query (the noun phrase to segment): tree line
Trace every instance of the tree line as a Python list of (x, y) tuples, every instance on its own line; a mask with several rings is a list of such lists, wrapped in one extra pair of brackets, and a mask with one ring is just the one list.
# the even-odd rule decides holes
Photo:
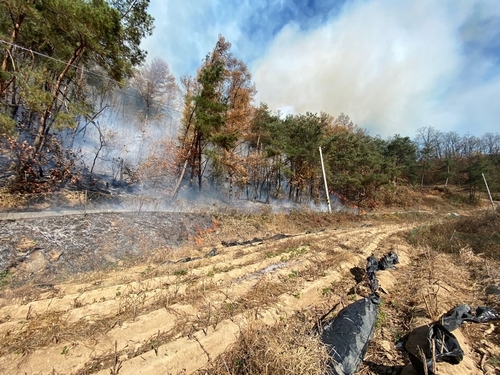
[(255, 106), (256, 88), (246, 64), (232, 54), (230, 44), (222, 35), (204, 59), (195, 76), (182, 77), (177, 83), (164, 59), (155, 59), (147, 63), (139, 42), (153, 31), (153, 18), (147, 11), (149, 0), (5, 0), (0, 5), (0, 131), (3, 151), (13, 164), (2, 163), (3, 185), (14, 191), (33, 192), (52, 190), (69, 185), (99, 188), (99, 179), (106, 173), (117, 184), (125, 183), (162, 191), (173, 199), (181, 188), (202, 191), (210, 189), (230, 199), (241, 198), (268, 202), (273, 199), (287, 199), (294, 202), (324, 202), (323, 181), (318, 149), (322, 147), (328, 184), (332, 193), (357, 204), (369, 206), (376, 204), (381, 191), (392, 191), (402, 185), (418, 186), (455, 184), (469, 187), (471, 202), (483, 187), (482, 174), (488, 174), (493, 191), (497, 191), (500, 173), (500, 134), (486, 134), (482, 137), (440, 131), (431, 126), (419, 128), (414, 138), (398, 135), (385, 139), (372, 136), (352, 122), (347, 114), (309, 113), (285, 116), (271, 110), (265, 103)]

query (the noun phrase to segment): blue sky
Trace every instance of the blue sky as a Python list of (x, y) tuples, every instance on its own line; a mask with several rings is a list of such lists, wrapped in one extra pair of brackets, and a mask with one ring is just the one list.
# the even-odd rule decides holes
[(194, 75), (206, 54), (212, 50), (220, 33), (232, 44), (232, 53), (248, 65), (257, 89), (256, 103), (265, 102), (273, 109), (286, 113), (325, 112), (336, 116), (343, 112), (372, 135), (387, 137), (399, 134), (414, 137), (417, 129), (431, 126), (439, 130), (481, 136), (488, 132), (499, 133), (500, 109), (500, 0), (268, 0), (191, 0), (151, 0), (150, 12), (156, 19), (154, 33), (143, 44), (150, 58), (158, 57), (167, 61), (176, 78), (186, 75)]

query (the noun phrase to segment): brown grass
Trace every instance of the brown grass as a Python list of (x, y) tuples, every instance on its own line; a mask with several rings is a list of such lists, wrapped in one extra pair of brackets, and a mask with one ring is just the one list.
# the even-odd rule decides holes
[(328, 355), (325, 347), (321, 343), (319, 337), (311, 333), (307, 324), (298, 315), (272, 326), (268, 326), (254, 322), (241, 332), (237, 342), (229, 349), (213, 361), (208, 368), (198, 371), (199, 375), (283, 375), (296, 374), (321, 375), (326, 373), (326, 366)]
[(448, 253), (459, 254), (463, 249), (470, 248), (476, 254), (483, 254), (488, 257), (496, 259), (500, 259), (500, 211), (494, 212), (490, 210), (485, 212), (484, 211), (470, 216), (456, 217), (451, 216), (439, 223), (435, 224), (417, 227), (410, 233), (409, 238), (410, 242), (416, 246), (427, 246), (435, 250)]
[(47, 209), (55, 207), (76, 208), (83, 208), (85, 204), (85, 191), (74, 191), (66, 189), (61, 189), (60, 191), (52, 192), (27, 194), (13, 193), (4, 188), (0, 190), (0, 211), (7, 211), (14, 210), (18, 211), (28, 209)]
[[(397, 278), (397, 287), (383, 295), (383, 303), (380, 308), (385, 317), (378, 328), (365, 359), (376, 364), (393, 365), (400, 364), (404, 361), (399, 352), (387, 350), (388, 345), (381, 344), (393, 343), (417, 327), (437, 320), (446, 312), (463, 303), (467, 304), (473, 308), (484, 305), (497, 309), (500, 307), (499, 297), (487, 296), (484, 292), (485, 287), (492, 284), (497, 285), (500, 280), (499, 261), (476, 255), (471, 251), (463, 251), (456, 254), (444, 253), (428, 247), (407, 248), (412, 261), (402, 273), (391, 271)], [(461, 329), (473, 351), (475, 360), (480, 352), (487, 364), (491, 357), (495, 361), (494, 354), (499, 346), (498, 321), (488, 324), (463, 323)], [(378, 371), (373, 372), (364, 364), (358, 374), (383, 373)], [(490, 350), (493, 345), (496, 349)]]
[(27, 204), (28, 200), (25, 196), (18, 194), (11, 194), (7, 189), (3, 188), (0, 191), (0, 210), (9, 210), (21, 208)]

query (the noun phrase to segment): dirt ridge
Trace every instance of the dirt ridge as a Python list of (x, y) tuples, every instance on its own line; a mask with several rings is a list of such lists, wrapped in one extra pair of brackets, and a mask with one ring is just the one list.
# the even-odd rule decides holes
[[(109, 373), (113, 358), (119, 356), (122, 366), (119, 374), (136, 373), (192, 373), (203, 367), (235, 341), (237, 334), (253, 316), (270, 323), (302, 309), (326, 309), (333, 297), (326, 304), (325, 291), (349, 275), (349, 269), (364, 263), (366, 257), (390, 236), (403, 230), (400, 226), (391, 224), (296, 235), (276, 241), (218, 249), (219, 255), (183, 264), (169, 263), (156, 270), (152, 276), (136, 271), (135, 281), (128, 271), (129, 283), (122, 284), (118, 272), (96, 285), (83, 283), (78, 285), (64, 284), (54, 286), (54, 290), (45, 297), (24, 305), (13, 305), (11, 301), (1, 300), (0, 314), (9, 317), (0, 324), (0, 334), (12, 343), (30, 331), (34, 346), (21, 355), (16, 350), (23, 350), (21, 344), (14, 351), (4, 346), (0, 366), (13, 373), (20, 371), (36, 374), (55, 372), (76, 374)], [(79, 339), (69, 332), (93, 331), (100, 327), (101, 334)], [(52, 339), (48, 340), (45, 330), (50, 323), (55, 328)], [(180, 353), (181, 348), (191, 359), (188, 366)], [(113, 343), (117, 341), (116, 355)]]

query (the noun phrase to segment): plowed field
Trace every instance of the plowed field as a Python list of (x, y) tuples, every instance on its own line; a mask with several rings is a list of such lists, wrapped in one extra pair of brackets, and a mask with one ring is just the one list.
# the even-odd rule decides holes
[[(399, 254), (400, 266), (395, 270), (380, 272), (379, 279), (387, 300), (397, 295), (398, 284), (410, 289), (408, 275), (416, 270), (412, 260), (420, 255), (406, 242), (406, 234), (415, 224), (403, 221), (354, 221), (338, 225), (333, 221), (311, 226), (309, 232), (299, 225), (280, 228), (270, 219), (244, 238), (242, 220), (232, 223), (228, 220), (212, 225), (186, 227), (188, 241), (174, 249), (146, 236), (140, 239), (150, 251), (150, 257), (137, 261), (121, 261), (116, 252), (98, 256), (108, 265), (103, 271), (93, 263), (91, 268), (74, 267), (82, 273), (68, 275), (69, 268), (51, 267), (50, 250), (64, 254), (65, 249), (49, 249), (47, 244), (39, 251), (44, 253), (43, 267), (28, 266), (37, 258), (25, 259), (16, 271), (25, 284), (3, 286), (0, 301), (0, 374), (191, 374), (208, 367), (213, 360), (236, 342), (240, 333), (252, 320), (272, 325), (300, 312), (309, 319), (311, 325), (338, 303), (343, 306), (364, 293), (362, 273), (367, 257), (372, 254), (378, 257), (392, 250)], [(432, 288), (433, 279), (420, 274), (413, 277), (414, 297), (426, 288), (417, 280), (425, 280)], [(109, 228), (99, 227), (100, 233), (112, 232), (109, 242), (120, 241), (112, 226), (123, 225), (107, 217)], [(386, 360), (392, 365), (401, 359), (388, 344)], [(104, 245), (94, 237), (95, 231), (82, 230), (95, 247)], [(470, 356), (471, 366), (480, 374), (480, 358)], [(441, 290), (452, 290), (458, 286), (442, 279)], [(18, 245), (37, 238), (26, 234), (16, 239)], [(380, 343), (390, 342), (388, 334), (378, 332)], [(402, 319), (394, 314), (398, 329), (403, 330)], [(455, 301), (452, 297), (440, 308), (450, 308)], [(167, 236), (181, 236), (173, 226)], [(58, 268), (67, 272), (60, 278), (53, 270)], [(37, 272), (46, 275), (50, 282), (43, 283)], [(148, 236), (158, 236), (157, 229), (151, 229)], [(425, 300), (420, 299), (420, 308), (425, 309)], [(129, 242), (122, 240), (121, 246), (132, 246)], [(78, 219), (92, 222), (92, 217)], [(83, 260), (92, 258), (87, 253)], [(409, 330), (413, 323), (407, 322)]]

